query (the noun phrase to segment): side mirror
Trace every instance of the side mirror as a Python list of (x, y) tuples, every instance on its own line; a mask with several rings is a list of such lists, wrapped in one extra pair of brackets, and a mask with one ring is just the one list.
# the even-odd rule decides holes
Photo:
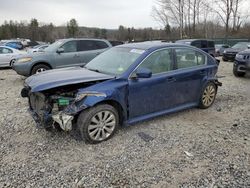
[(64, 49), (63, 48), (59, 48), (56, 52), (59, 54), (64, 52)]
[(152, 71), (150, 69), (146, 68), (138, 68), (135, 73), (136, 73), (136, 78), (150, 78), (152, 75)]
[(250, 49), (250, 45), (248, 45), (247, 48)]

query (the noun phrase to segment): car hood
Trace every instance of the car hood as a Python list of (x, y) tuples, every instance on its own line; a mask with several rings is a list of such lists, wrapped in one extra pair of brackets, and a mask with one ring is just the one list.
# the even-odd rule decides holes
[(82, 83), (94, 81), (100, 81), (115, 78), (115, 76), (113, 76), (96, 72), (88, 70), (84, 68), (78, 67), (74, 67), (72, 68), (65, 68), (47, 71), (44, 72), (39, 74), (34, 75), (26, 79), (24, 84), (26, 87), (30, 87), (32, 92), (37, 92), (46, 90), (58, 87), (63, 86)]
[(242, 51), (238, 54), (245, 55), (250, 55), (250, 49), (248, 49), (246, 50)]
[(226, 51), (226, 53), (237, 53), (244, 50), (245, 49), (236, 48), (238, 49), (234, 48), (228, 48), (224, 51)]

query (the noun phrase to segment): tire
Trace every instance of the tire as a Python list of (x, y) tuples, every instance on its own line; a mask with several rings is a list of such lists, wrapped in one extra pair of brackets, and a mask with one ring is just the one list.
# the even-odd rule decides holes
[(85, 142), (95, 144), (105, 141), (109, 139), (113, 136), (117, 129), (119, 124), (119, 115), (116, 109), (112, 106), (107, 104), (102, 104), (104, 105), (99, 105), (86, 110), (82, 111), (77, 120), (77, 128), (80, 133), (81, 137)]
[(234, 66), (233, 71), (234, 76), (239, 77), (244, 77), (246, 73), (244, 72), (239, 72), (237, 71), (238, 67), (236, 66)]
[(210, 82), (206, 84), (202, 92), (201, 96), (199, 100), (199, 108), (204, 109), (206, 109), (213, 105), (214, 102), (216, 97), (217, 91), (217, 86), (212, 82)]
[(12, 59), (10, 62), (10, 67), (12, 67), (14, 62), (15, 62), (15, 59)]
[(48, 70), (52, 69), (48, 66), (43, 64), (39, 64), (37, 65), (36, 65), (32, 68), (31, 75), (37, 74), (43, 72), (47, 70)]

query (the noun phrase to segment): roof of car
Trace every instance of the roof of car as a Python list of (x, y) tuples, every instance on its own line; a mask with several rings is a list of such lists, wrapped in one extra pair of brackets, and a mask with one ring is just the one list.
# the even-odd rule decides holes
[(181, 39), (183, 40), (178, 40), (175, 42), (190, 42), (199, 40), (212, 41), (214, 40), (206, 39)]
[(160, 42), (155, 42), (147, 41), (147, 42), (131, 43), (121, 45), (117, 46), (117, 48), (122, 47), (133, 48), (138, 49), (147, 50), (151, 48), (169, 47), (172, 46), (187, 46), (185, 45), (172, 43)]

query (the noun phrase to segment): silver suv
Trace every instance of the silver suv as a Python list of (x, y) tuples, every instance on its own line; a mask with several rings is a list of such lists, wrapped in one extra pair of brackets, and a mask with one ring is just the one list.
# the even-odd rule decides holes
[(63, 39), (55, 42), (45, 49), (44, 52), (19, 56), (16, 60), (13, 65), (13, 69), (19, 74), (24, 76), (28, 76), (42, 72), (51, 69), (76, 66), (83, 66), (98, 55), (113, 46), (106, 40), (98, 39)]

